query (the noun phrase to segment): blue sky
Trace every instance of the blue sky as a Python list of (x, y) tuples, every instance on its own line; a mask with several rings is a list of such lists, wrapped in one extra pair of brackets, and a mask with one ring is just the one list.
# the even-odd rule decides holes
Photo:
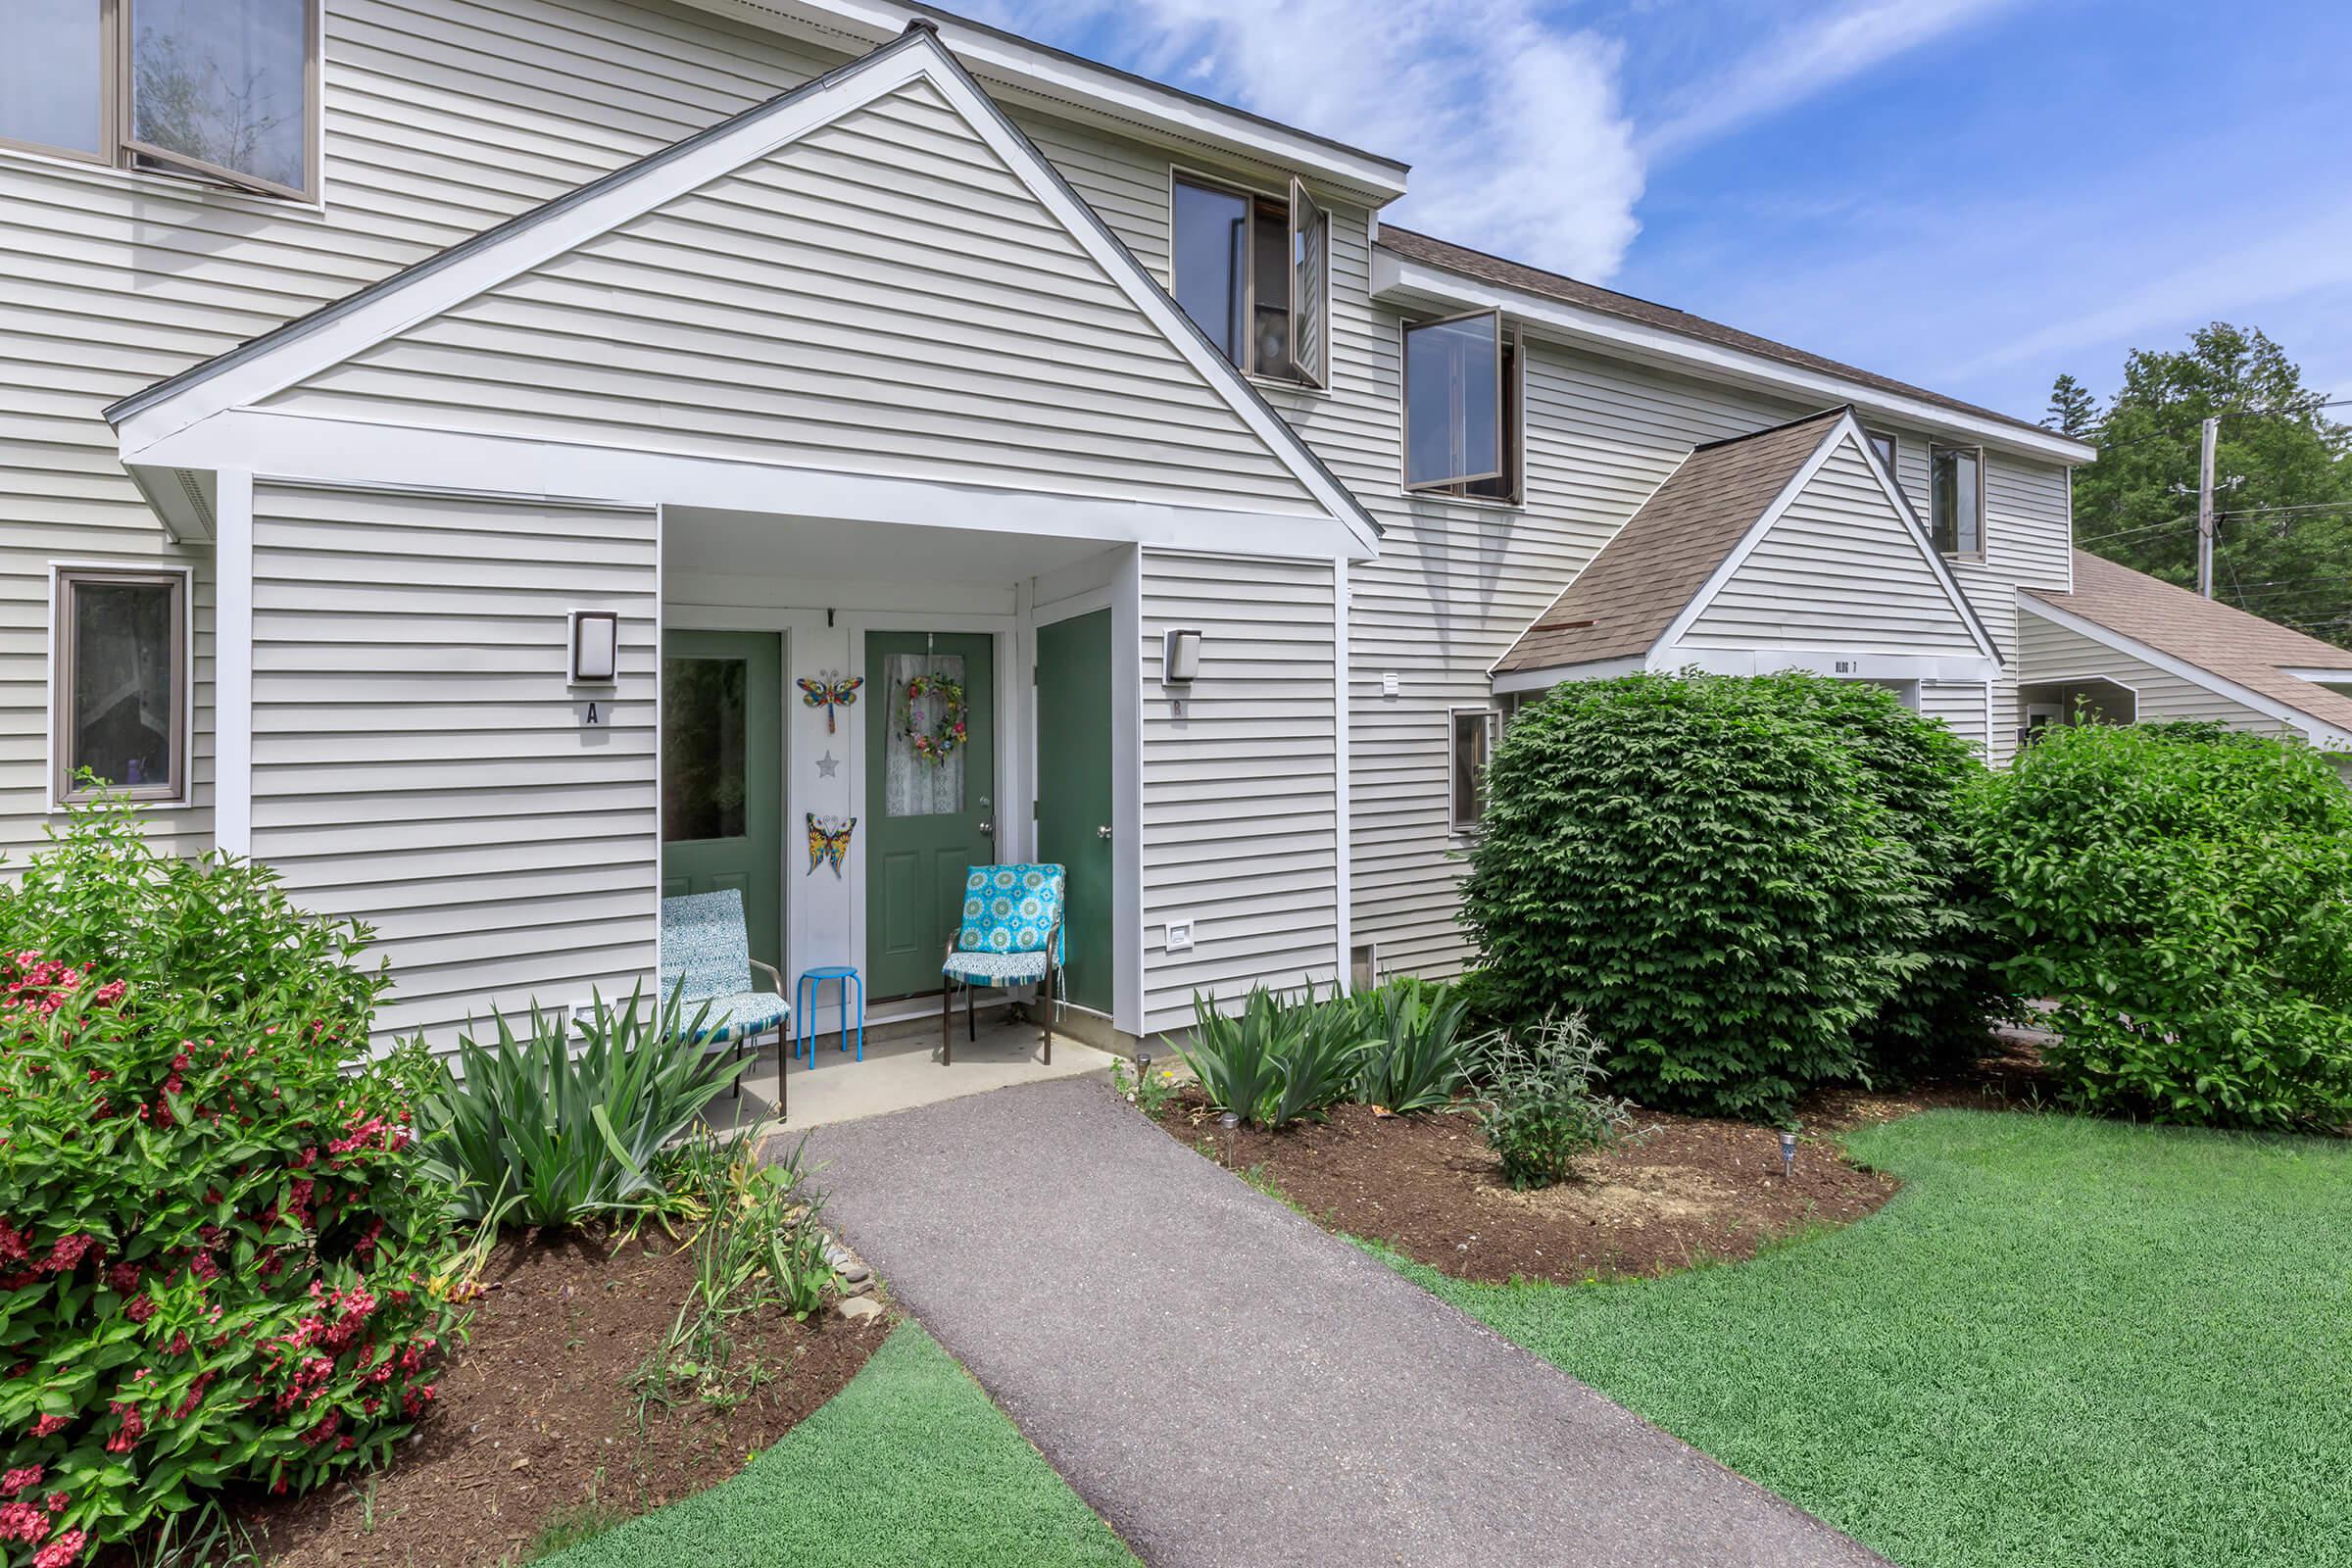
[(972, 0), (970, 12), (1051, 42), (1413, 163), (1413, 194), (1389, 212), (1395, 221), (1648, 297), (2004, 411), (2039, 417), (2053, 374), (2068, 368), (2105, 398), (2130, 348), (2172, 346), (2212, 318), (2263, 327), (2302, 364), (2310, 383), (2352, 397), (2352, 136), (2342, 119), (2352, 10), (2338, 0), (2265, 0), (2223, 8), (2159, 0)]

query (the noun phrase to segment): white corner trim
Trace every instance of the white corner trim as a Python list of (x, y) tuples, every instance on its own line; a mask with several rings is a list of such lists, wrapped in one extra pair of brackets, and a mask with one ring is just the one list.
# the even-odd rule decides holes
[(1352, 905), (1350, 754), (1350, 580), (1348, 561), (1342, 560), (1333, 564), (1334, 595), (1335, 798), (1337, 838), (1336, 878), (1336, 961), (1343, 986), (1350, 975), (1352, 941)]
[(2097, 450), (2087, 444), (1969, 414), (1936, 403), (1695, 338), (1544, 295), (1488, 282), (1377, 248), (1372, 255), (1371, 292), (1375, 301), (1406, 296), (1460, 309), (1502, 309), (1535, 334), (1684, 368), (1707, 378), (1761, 386), (1827, 404), (1851, 403), (1871, 414), (1912, 426), (1963, 435), (1992, 447), (2069, 466), (2095, 462)]
[(240, 858), (252, 855), (252, 800), (254, 632), (254, 476), (249, 470), (225, 469), (218, 474), (216, 508), (214, 746), (214, 836), (216, 848)]
[[(2198, 665), (2025, 592), (2017, 598), (2022, 611), (2295, 728), (2324, 750), (2352, 750), (2352, 735), (2331, 723)], [(2021, 670), (2020, 685), (2042, 684), (2038, 679), (2027, 678)]]

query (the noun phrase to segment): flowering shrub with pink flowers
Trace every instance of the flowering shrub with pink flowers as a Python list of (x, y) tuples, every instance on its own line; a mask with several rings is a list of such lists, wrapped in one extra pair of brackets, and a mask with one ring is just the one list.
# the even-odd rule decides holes
[(445, 1192), (424, 1175), (400, 1084), (366, 1061), (368, 1019), (383, 980), (355, 964), (364, 932), (301, 915), (266, 870), (217, 858), (187, 861), (150, 850), (131, 811), (103, 802), (77, 810), (72, 824), (0, 898), (0, 1566), (67, 1568), (234, 1483), (297, 1492), (350, 1467), (381, 1461), (430, 1403), (453, 1313), (436, 1285), (454, 1251)]

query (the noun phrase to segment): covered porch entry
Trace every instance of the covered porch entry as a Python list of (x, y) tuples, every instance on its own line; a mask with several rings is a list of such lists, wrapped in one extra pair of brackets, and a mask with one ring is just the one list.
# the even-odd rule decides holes
[[(1098, 540), (673, 506), (662, 512), (660, 732), (662, 894), (740, 889), (755, 956), (778, 967), (789, 986), (820, 967), (856, 969), (869, 1029), (938, 1016), (944, 946), (961, 921), (967, 870), (974, 865), (1046, 862), (1065, 868), (1065, 966), (1055, 1033), (1109, 1044), (1123, 1030), (1117, 999), (1136, 982), (1132, 878), (1122, 891), (1119, 849), (1135, 844), (1142, 817), (1138, 769), (1118, 763), (1138, 751), (1136, 549)], [(837, 1025), (839, 981), (824, 981), (812, 1023), (829, 1037)]]

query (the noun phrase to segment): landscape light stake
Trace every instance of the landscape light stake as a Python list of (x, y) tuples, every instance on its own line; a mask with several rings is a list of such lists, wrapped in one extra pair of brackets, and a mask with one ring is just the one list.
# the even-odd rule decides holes
[(1780, 1135), (1780, 1143), (1785, 1178), (1792, 1178), (1794, 1161), (1797, 1146), (1797, 1136), (1794, 1131), (1783, 1130)]

